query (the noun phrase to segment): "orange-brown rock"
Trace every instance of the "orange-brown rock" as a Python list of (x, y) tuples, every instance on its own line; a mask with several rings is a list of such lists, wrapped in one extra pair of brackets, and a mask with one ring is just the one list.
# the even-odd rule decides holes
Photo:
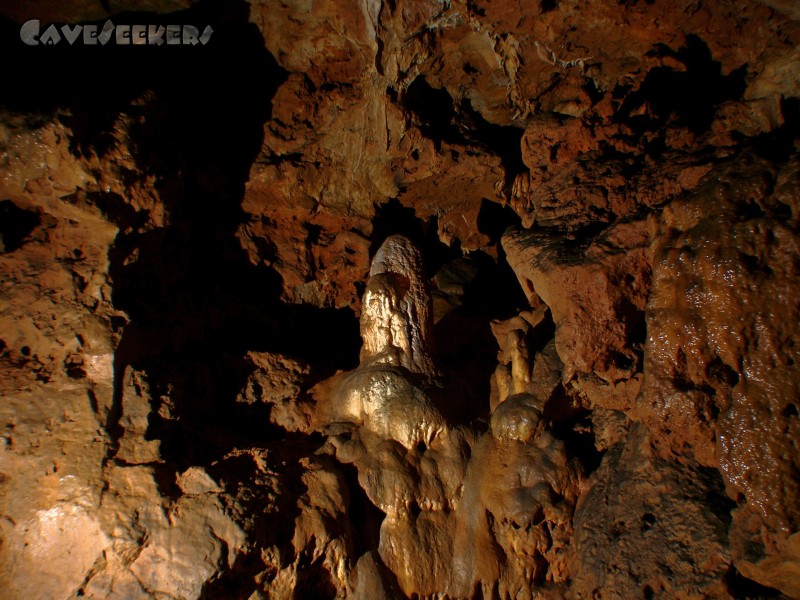
[(720, 468), (729, 495), (739, 502), (731, 534), (737, 567), (747, 576), (793, 595), (800, 593), (793, 583), (798, 561), (790, 536), (799, 530), (796, 512), (800, 482), (794, 475), (800, 460), (795, 441), (798, 427), (796, 400), (797, 323), (800, 312), (795, 286), (798, 277), (797, 228), (798, 195), (796, 162), (791, 162), (778, 169), (752, 158), (745, 158), (723, 168), (693, 193), (666, 206), (653, 245), (653, 289), (647, 305), (648, 338), (645, 353), (645, 377), (639, 400), (639, 415), (677, 453), (690, 449), (702, 464)]
[[(797, 372), (797, 217), (800, 140), (800, 18), (789, 0), (538, 0), (398, 0), (352, 4), (342, 0), (205, 2), (191, 0), (0, 2), (0, 48), (5, 58), (0, 102), (0, 596), (4, 598), (263, 599), (324, 598), (800, 598)], [(211, 24), (212, 41), (197, 47), (96, 45), (25, 46), (18, 31), (26, 18), (61, 24)]]
[(608, 450), (599, 469), (594, 473), (588, 489), (580, 498), (574, 517), (575, 536), (570, 551), (573, 576), (573, 592), (577, 598), (677, 597), (695, 598), (732, 598), (723, 581), (729, 566), (730, 556), (726, 536), (729, 511), (718, 472), (693, 463), (680, 465), (658, 458), (652, 449), (645, 428), (636, 424), (628, 436)]
[(573, 533), (571, 517), (579, 489), (580, 466), (566, 452), (563, 442), (554, 437), (543, 422), (542, 403), (529, 394), (518, 394), (506, 399), (493, 410), (490, 431), (477, 442), (464, 481), (463, 499), (459, 507), (455, 537), (457, 548), (453, 558), (453, 588), (457, 596), (468, 596), (478, 588), (486, 595), (495, 585), (501, 595), (532, 598), (548, 584), (564, 583), (570, 576), (566, 553)]
[(587, 240), (546, 230), (509, 230), (502, 239), (509, 262), (532, 303), (543, 301), (550, 308), (556, 327), (556, 349), (566, 368), (567, 378), (576, 372), (594, 372), (609, 382), (629, 377), (637, 367), (640, 358), (637, 349), (649, 286), (650, 268), (646, 252), (648, 234), (644, 221), (620, 223)]

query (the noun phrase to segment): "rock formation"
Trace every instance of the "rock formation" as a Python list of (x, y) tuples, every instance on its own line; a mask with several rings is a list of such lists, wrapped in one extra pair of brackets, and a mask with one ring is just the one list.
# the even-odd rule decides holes
[[(236, 1), (196, 0), (43, 2), (0, 4), (0, 45), (6, 58), (0, 95), (0, 597), (148, 599), (443, 598), (800, 598), (800, 467), (798, 402), (800, 346), (800, 10), (790, 0), (550, 0)], [(204, 45), (89, 44), (25, 45), (19, 29), (32, 18), (61, 32), (141, 25), (211, 27), (215, 33)]]

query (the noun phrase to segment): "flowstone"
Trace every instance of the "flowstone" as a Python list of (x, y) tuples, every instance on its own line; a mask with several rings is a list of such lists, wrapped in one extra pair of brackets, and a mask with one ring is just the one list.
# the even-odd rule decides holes
[(328, 432), (338, 460), (355, 465), (359, 482), (370, 501), (386, 515), (381, 525), (377, 557), (395, 575), (403, 594), (425, 596), (445, 592), (468, 598), (480, 587), (490, 596), (493, 588), (515, 597), (540, 597), (544, 587), (563, 583), (567, 576), (566, 545), (572, 533), (571, 516), (579, 490), (580, 468), (544, 419), (544, 407), (560, 379), (560, 365), (551, 342), (539, 351), (527, 347), (526, 332), (541, 322), (545, 313), (526, 313), (508, 321), (493, 324), (501, 348), (489, 430), (486, 434), (448, 424), (437, 407), (437, 401), (458, 401), (441, 395), (431, 351), (431, 303), (418, 252), (406, 237), (389, 237), (374, 258), (364, 298), (361, 322), (362, 348), (359, 368), (329, 381), (330, 422), (321, 429)]
[(359, 368), (344, 379), (335, 400), (334, 412), (339, 419), (359, 424), (382, 438), (395, 440), (408, 450), (420, 443), (429, 445), (445, 430), (444, 420), (429, 398), (424, 388), (431, 386), (435, 373), (430, 352), (432, 320), (431, 297), (426, 286), (419, 252), (407, 238), (393, 235), (385, 241), (374, 258), (364, 298), (360, 325), (363, 342)]

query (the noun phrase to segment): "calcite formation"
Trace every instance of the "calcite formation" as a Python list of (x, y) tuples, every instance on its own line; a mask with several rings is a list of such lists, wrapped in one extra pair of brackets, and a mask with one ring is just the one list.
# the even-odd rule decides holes
[[(0, 4), (0, 48), (6, 58), (0, 90), (0, 598), (216, 599), (358, 598), (363, 599), (800, 598), (800, 467), (798, 406), (800, 329), (800, 10), (792, 0), (575, 0), (211, 1), (46, 0)], [(37, 21), (43, 34), (164, 26), (214, 34), (196, 45), (26, 45), (23, 24)]]
[[(354, 463), (367, 496), (386, 515), (380, 529), (379, 557), (395, 576), (403, 593), (429, 596), (441, 591), (467, 597), (477, 588), (489, 593), (498, 584), (502, 594), (527, 595), (536, 583), (565, 581), (567, 575), (565, 547), (571, 534), (571, 516), (579, 488), (580, 467), (548, 429), (543, 414), (547, 396), (530, 393), (524, 389), (531, 380), (528, 355), (522, 352), (519, 330), (509, 328), (507, 353), (512, 360), (510, 394), (503, 395), (492, 413), (489, 431), (479, 437), (448, 425), (434, 401), (446, 401), (446, 391), (435, 385), (436, 371), (430, 357), (430, 296), (425, 287), (418, 251), (407, 238), (393, 235), (384, 242), (374, 258), (362, 306), (361, 329), (363, 341), (360, 366), (352, 373), (334, 378), (337, 386), (328, 401), (335, 405), (327, 412), (356, 427), (331, 439), (340, 460)], [(423, 563), (415, 558), (425, 553)]]
[(566, 452), (563, 441), (556, 438), (545, 426), (542, 405), (532, 395), (520, 394), (507, 399), (494, 410), (491, 419), (490, 431), (477, 442), (464, 482), (463, 504), (459, 507), (455, 554), (453, 563), (454, 589), (457, 596), (470, 596), (476, 588), (489, 595), (496, 586), (502, 596), (535, 597), (544, 592), (548, 584), (563, 583), (568, 577), (566, 552), (572, 533), (571, 517), (579, 488), (580, 467)]
[[(406, 237), (392, 236), (383, 243), (373, 261), (362, 306), (361, 333), (363, 340), (360, 366), (352, 373), (343, 378), (332, 400), (334, 414), (359, 426), (351, 437), (339, 436), (333, 440), (339, 459), (357, 466), (360, 481), (371, 502), (386, 514), (380, 529), (379, 556), (396, 576), (403, 592), (431, 594), (449, 576), (447, 561), (452, 544), (448, 539), (452, 511), (457, 501), (457, 491), (464, 467), (461, 448), (453, 445), (444, 419), (431, 398), (431, 388), (436, 373), (431, 359), (431, 299), (424, 280), (420, 253)], [(423, 569), (414, 558), (427, 549), (433, 558)]]
[(420, 254), (407, 238), (392, 235), (379, 249), (373, 261), (362, 305), (361, 324), (362, 345), (360, 367), (344, 379), (334, 401), (333, 413), (339, 418), (363, 425), (369, 431), (383, 438), (394, 440), (409, 450), (419, 445), (428, 446), (445, 431), (445, 423), (424, 389), (435, 373), (430, 353), (432, 320), (430, 295), (424, 282)]

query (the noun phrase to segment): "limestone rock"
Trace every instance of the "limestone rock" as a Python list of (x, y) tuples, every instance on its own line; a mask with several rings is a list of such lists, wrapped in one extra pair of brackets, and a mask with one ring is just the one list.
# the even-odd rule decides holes
[(218, 493), (223, 491), (215, 481), (202, 469), (198, 467), (191, 467), (177, 476), (177, 484), (185, 495), (195, 495), (211, 493)]
[(534, 396), (543, 407), (561, 382), (562, 364), (556, 352), (553, 340), (548, 341), (539, 353), (535, 353), (535, 347), (543, 345), (540, 337), (544, 337), (541, 325), (545, 320), (548, 308), (543, 305), (534, 311), (524, 311), (517, 316), (505, 321), (495, 321), (490, 324), (499, 346), (498, 359), (499, 364), (495, 371), (490, 406), (492, 412), (501, 403), (513, 395), (526, 393)]
[(592, 412), (591, 416), (593, 429), (595, 437), (595, 446), (600, 451), (606, 450), (619, 443), (623, 442), (627, 436), (633, 423), (623, 412), (605, 408), (598, 406)]
[(289, 431), (307, 431), (310, 426), (312, 409), (303, 394), (310, 371), (309, 366), (299, 361), (277, 353), (257, 352), (247, 352), (246, 360), (253, 370), (245, 382), (242, 389), (237, 397), (237, 401), (247, 405), (262, 404), (270, 405), (270, 421)]
[[(638, 407), (647, 424), (677, 452), (686, 444), (702, 464), (720, 467), (729, 495), (739, 500), (731, 536), (738, 540), (735, 556), (739, 569), (749, 577), (775, 588), (789, 579), (758, 567), (759, 562), (775, 552), (791, 565), (797, 559), (788, 539), (798, 528), (796, 510), (800, 481), (784, 474), (795, 471), (800, 460), (795, 441), (798, 424), (796, 405), (797, 319), (799, 308), (793, 282), (797, 282), (797, 166), (793, 161), (777, 173), (760, 161), (744, 159), (725, 168), (696, 194), (667, 206), (654, 246), (653, 290), (647, 306), (648, 338), (645, 354), (645, 376)], [(743, 539), (764, 550), (745, 551)], [(790, 585), (784, 591), (794, 595), (798, 591)]]
[(510, 264), (531, 301), (536, 304), (539, 297), (550, 308), (556, 327), (556, 346), (568, 378), (573, 372), (595, 373), (609, 382), (626, 379), (632, 375), (640, 359), (635, 347), (643, 324), (643, 312), (649, 289), (650, 268), (647, 256), (648, 234), (645, 222), (620, 222), (587, 241), (579, 241), (569, 236), (555, 236), (545, 230), (531, 231), (512, 229), (503, 236), (503, 244)]
[(532, 598), (536, 589), (547, 583), (562, 583), (570, 576), (565, 555), (572, 533), (571, 515), (578, 495), (580, 468), (568, 455), (563, 444), (548, 431), (542, 418), (542, 403), (530, 395), (520, 394), (506, 399), (493, 411), (490, 432), (478, 441), (465, 476), (463, 498), (459, 509), (455, 540), (459, 549), (453, 556), (453, 589), (458, 596), (468, 596), (476, 587), (488, 591), (496, 580), (502, 594)]
[(406, 373), (396, 369), (382, 367), (378, 368), (362, 368), (347, 377), (342, 383), (342, 388), (336, 399), (336, 413), (340, 418), (364, 423), (365, 427), (384, 438), (393, 439), (409, 449), (419, 443), (429, 444), (444, 431), (445, 425), (442, 417), (424, 391), (412, 382)]
[(373, 260), (370, 277), (364, 297), (361, 319), (362, 346), (360, 367), (352, 373), (339, 378), (331, 410), (334, 419), (361, 424), (381, 437), (395, 440), (409, 449), (420, 443), (429, 444), (446, 429), (444, 421), (425, 390), (435, 373), (430, 351), (432, 320), (431, 298), (422, 275), (421, 259), (418, 251), (407, 238), (392, 236), (385, 241)]
[[(27, 598), (193, 599), (400, 598), (799, 598), (797, 347), (797, 217), (800, 138), (800, 24), (797, 3), (789, 0), (541, 0), (457, 0), (196, 2), (192, 0), (0, 2), (4, 65), (0, 117), (0, 597)], [(19, 39), (19, 25), (28, 18), (57, 23), (211, 24), (215, 36), (203, 47), (122, 48), (113, 41), (91, 53), (63, 40), (57, 49), (28, 47)]]
[(247, 358), (256, 368), (254, 372), (248, 379), (240, 396), (240, 401), (249, 404), (260, 402), (273, 403), (295, 399), (300, 391), (298, 384), (302, 377), (307, 375), (309, 371), (308, 366), (290, 358), (274, 353), (248, 352)]
[(732, 597), (721, 580), (727, 571), (731, 556), (727, 545), (728, 507), (719, 474), (694, 463), (679, 465), (658, 458), (652, 450), (646, 431), (641, 425), (636, 425), (626, 440), (609, 448), (599, 469), (592, 476), (589, 489), (580, 497), (574, 518), (575, 538), (570, 550), (573, 576), (573, 592), (577, 598), (682, 597)]
[(629, 379), (613, 383), (608, 382), (593, 374), (582, 374), (576, 377), (570, 384), (570, 388), (586, 400), (593, 409), (599, 407), (615, 411), (635, 411), (637, 404), (637, 398), (641, 388), (643, 377), (640, 372)]
[[(198, 598), (203, 588), (222, 564), (232, 566), (245, 540), (242, 531), (223, 510), (216, 489), (195, 490), (173, 502), (166, 502), (159, 492), (153, 472), (148, 466), (112, 467), (105, 473), (109, 487), (101, 506), (101, 517), (111, 539), (105, 563), (87, 577), (86, 592), (91, 596), (124, 595), (129, 587), (135, 585), (142, 597), (162, 594), (174, 597)], [(184, 476), (184, 485), (188, 485), (188, 479)]]
[[(66, 597), (83, 584), (85, 576), (102, 557), (109, 541), (93, 513), (96, 507), (91, 504), (91, 492), (87, 489), (82, 495), (71, 498), (61, 498), (51, 508), (38, 510), (28, 519), (3, 528), (3, 552), (0, 556), (1, 584), (8, 599)], [(37, 582), (35, 589), (31, 589), (31, 582)]]
[(150, 392), (146, 377), (129, 366), (125, 371), (122, 396), (122, 414), (119, 421), (119, 426), (124, 430), (119, 440), (119, 447), (115, 456), (119, 460), (131, 464), (144, 464), (158, 461), (160, 457), (159, 448), (159, 442), (155, 440), (145, 441), (147, 435), (149, 423), (149, 417), (152, 410)]
[(427, 375), (434, 375), (430, 354), (432, 319), (431, 299), (423, 273), (421, 255), (408, 239), (401, 236), (392, 236), (382, 244), (372, 261), (361, 320), (362, 337), (364, 342), (361, 353), (361, 360), (364, 365), (383, 364), (401, 366), (412, 372)]
[(373, 553), (365, 553), (358, 561), (352, 571), (348, 589), (348, 597), (357, 600), (392, 600), (402, 598), (402, 593), (397, 587), (396, 582), (392, 581), (393, 576)]

